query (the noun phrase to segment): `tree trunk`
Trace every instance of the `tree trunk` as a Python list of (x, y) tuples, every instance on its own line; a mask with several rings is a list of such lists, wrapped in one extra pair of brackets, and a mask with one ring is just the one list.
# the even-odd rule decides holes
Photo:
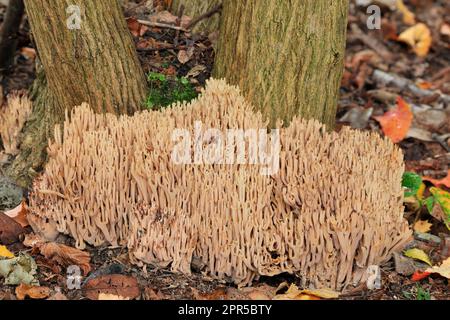
[[(33, 100), (33, 114), (24, 129), (20, 154), (6, 172), (21, 185), (26, 186), (41, 168), (46, 159), (46, 148), (48, 139), (52, 137), (54, 125), (63, 121), (65, 111), (86, 102), (97, 112), (121, 113), (131, 114), (143, 107), (147, 91), (147, 84), (136, 54), (134, 45), (123, 16), (122, 10), (117, 0), (54, 0), (50, 2), (43, 0), (26, 0), (25, 5), (42, 68), (30, 94)], [(81, 20), (77, 18), (77, 8), (70, 5), (78, 6), (81, 13)]]
[[(208, 12), (221, 3), (222, 0), (174, 0), (172, 3), (172, 10), (173, 14), (178, 15), (180, 12), (182, 6), (184, 6), (183, 14), (188, 16), (194, 19)], [(220, 14), (215, 14), (210, 17), (199, 22), (196, 26), (193, 31), (196, 32), (212, 32), (219, 29)]]
[(334, 127), (340, 85), (343, 69), (348, 9), (348, 0), (297, 0), (293, 1), (255, 0), (242, 1), (236, 0), (224, 0), (219, 42), (214, 73), (215, 78), (226, 78), (230, 83), (239, 85), (246, 97), (270, 119), (273, 125), (279, 118), (287, 124), (295, 114), (306, 118), (315, 118), (326, 124), (330, 128)]
[(14, 61), (14, 57), (17, 47), (18, 39), (18, 35), (22, 18), (24, 11), (24, 5), (23, 0), (12, 0), (9, 4), (5, 16), (5, 18), (0, 31), (0, 73), (4, 74), (8, 73)]

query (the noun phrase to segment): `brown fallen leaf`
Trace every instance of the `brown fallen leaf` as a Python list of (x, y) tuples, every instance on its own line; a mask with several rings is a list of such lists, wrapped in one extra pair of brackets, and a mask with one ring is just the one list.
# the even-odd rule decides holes
[(30, 248), (39, 247), (45, 243), (47, 242), (44, 239), (38, 235), (30, 233), (30, 234), (25, 235), (23, 242), (22, 242), (25, 246)]
[(19, 241), (19, 236), (25, 232), (24, 228), (17, 222), (13, 219), (1, 212), (0, 213), (0, 243), (4, 245), (9, 245), (15, 243)]
[(266, 292), (260, 289), (256, 289), (251, 292), (247, 294), (250, 300), (257, 301), (271, 300), (272, 298), (272, 296)]
[(34, 299), (39, 300), (48, 298), (50, 294), (50, 289), (47, 287), (34, 286), (30, 286), (25, 284), (20, 284), (15, 290), (16, 296), (18, 300), (25, 300), (28, 296), (32, 299)]
[(133, 18), (129, 18), (125, 20), (127, 21), (128, 28), (134, 37), (139, 37), (144, 35), (147, 30), (149, 30), (150, 29), (146, 26), (139, 23), (137, 19)]
[(56, 293), (49, 297), (47, 300), (62, 301), (68, 300), (68, 299), (64, 294), (60, 292), (56, 292)]
[(135, 278), (128, 276), (114, 274), (116, 275), (106, 275), (91, 279), (84, 285), (83, 289), (83, 293), (88, 299), (93, 300), (98, 300), (106, 295), (110, 295), (122, 297), (128, 300), (133, 300), (140, 296), (140, 289), (137, 281)]
[(159, 290), (148, 287), (147, 286), (144, 290), (143, 297), (144, 300), (156, 301), (165, 300), (168, 298)]
[(178, 54), (178, 59), (181, 64), (185, 64), (190, 61), (193, 56), (194, 52), (194, 47), (191, 47), (187, 50), (180, 50)]
[(39, 246), (40, 253), (45, 257), (50, 260), (64, 267), (67, 267), (71, 265), (76, 265), (80, 267), (84, 275), (86, 275), (91, 271), (90, 258), (90, 253), (86, 252), (64, 245), (51, 242), (53, 243), (45, 243)]
[(6, 215), (13, 219), (18, 223), (24, 228), (30, 225), (29, 224), (27, 217), (29, 211), (28, 206), (27, 206), (25, 201), (23, 201), (20, 205), (13, 209), (5, 212)]
[(111, 294), (104, 293), (100, 293), (98, 296), (98, 300), (101, 301), (122, 301), (131, 300), (128, 298)]
[(219, 288), (212, 292), (208, 293), (203, 293), (199, 292), (196, 288), (192, 288), (192, 292), (195, 300), (216, 300), (214, 301), (221, 300), (228, 300), (227, 297), (227, 292), (226, 288)]

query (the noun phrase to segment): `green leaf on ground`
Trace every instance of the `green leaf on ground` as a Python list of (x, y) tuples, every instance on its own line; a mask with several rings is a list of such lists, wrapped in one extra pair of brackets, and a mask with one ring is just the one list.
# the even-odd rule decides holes
[(410, 172), (406, 172), (403, 176), (402, 183), (403, 188), (405, 188), (405, 197), (417, 196), (422, 184), (422, 177), (420, 176), (415, 173)]

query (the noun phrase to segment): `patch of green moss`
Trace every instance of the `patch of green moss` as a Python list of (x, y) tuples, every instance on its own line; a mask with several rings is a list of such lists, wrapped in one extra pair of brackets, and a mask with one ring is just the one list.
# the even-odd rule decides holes
[(149, 84), (150, 91), (146, 101), (146, 107), (150, 110), (157, 110), (171, 105), (176, 102), (190, 101), (196, 98), (198, 94), (187, 78), (169, 77), (163, 74), (152, 72), (150, 72), (147, 77)]

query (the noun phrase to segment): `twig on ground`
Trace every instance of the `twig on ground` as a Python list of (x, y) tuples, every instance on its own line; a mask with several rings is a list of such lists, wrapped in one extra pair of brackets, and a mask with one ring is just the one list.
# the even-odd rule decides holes
[(152, 22), (145, 20), (137, 20), (140, 24), (151, 27), (164, 28), (182, 31), (184, 32), (188, 32), (189, 30), (180, 26), (178, 26), (167, 24), (156, 22)]
[(445, 94), (429, 90), (422, 89), (417, 86), (410, 80), (399, 76), (395, 74), (388, 73), (380, 70), (374, 70), (373, 77), (374, 81), (380, 84), (385, 85), (392, 85), (398, 88), (403, 90), (407, 90), (419, 97), (427, 97), (439, 94), (440, 99), (445, 103), (450, 104), (450, 96)]

